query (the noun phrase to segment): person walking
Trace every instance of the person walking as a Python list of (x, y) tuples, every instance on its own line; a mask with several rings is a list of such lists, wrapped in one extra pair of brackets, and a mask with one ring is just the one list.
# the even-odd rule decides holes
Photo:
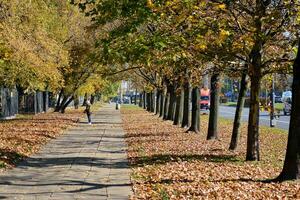
[(84, 111), (85, 114), (86, 112), (88, 120), (88, 124), (92, 124), (91, 115), (92, 114), (91, 109), (91, 104), (89, 98), (86, 102), (86, 107)]

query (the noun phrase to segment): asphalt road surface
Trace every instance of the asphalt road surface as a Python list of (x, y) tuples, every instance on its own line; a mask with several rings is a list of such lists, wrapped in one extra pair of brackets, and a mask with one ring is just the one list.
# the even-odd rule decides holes
[[(234, 119), (236, 107), (224, 106), (220, 106), (220, 108), (219, 112), (220, 116), (226, 118), (234, 120), (232, 119)], [(290, 116), (284, 116), (282, 112), (281, 111), (279, 119), (276, 120), (276, 127), (279, 128), (286, 130), (289, 128)], [(268, 112), (262, 111), (260, 113), (260, 125), (263, 126), (270, 126), (270, 117)], [(243, 110), (242, 117), (242, 121), (247, 122), (248, 120), (249, 108), (244, 108)]]

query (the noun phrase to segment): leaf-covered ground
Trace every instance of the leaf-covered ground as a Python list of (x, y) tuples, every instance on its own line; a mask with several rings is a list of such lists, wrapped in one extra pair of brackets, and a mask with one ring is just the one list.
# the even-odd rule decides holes
[(83, 114), (83, 109), (73, 110), (69, 109), (71, 110), (67, 110), (65, 114), (57, 113), (52, 112), (35, 115), (24, 115), (12, 120), (0, 121), (0, 173), (3, 169), (13, 167), (16, 163), (25, 158), (38, 151), (42, 145), (43, 145), (49, 140), (55, 138), (61, 134), (67, 128), (75, 124), (78, 120)]
[(228, 148), (231, 135), (232, 121), (221, 119), (219, 122), (219, 133), (220, 139), (213, 141), (206, 141), (206, 136), (208, 115), (201, 115), (201, 134), (189, 133), (185, 133), (185, 129), (180, 128), (172, 125), (170, 121), (165, 122), (156, 116), (143, 110), (131, 107), (122, 107), (122, 116), (124, 123), (124, 128), (127, 134), (126, 140), (128, 145), (128, 156), (133, 172), (131, 176), (133, 183), (134, 196), (131, 199), (161, 199), (165, 200), (170, 199), (300, 199), (300, 183), (291, 181), (282, 183), (265, 183), (264, 180), (275, 178), (279, 173), (282, 166), (285, 152), (287, 137), (287, 132), (277, 129), (272, 129), (265, 127), (261, 128), (261, 162), (245, 162), (246, 124), (243, 124), (238, 150), (234, 152), (229, 151)]

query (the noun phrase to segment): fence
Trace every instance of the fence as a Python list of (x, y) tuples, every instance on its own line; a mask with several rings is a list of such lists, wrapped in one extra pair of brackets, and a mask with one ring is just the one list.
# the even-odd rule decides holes
[[(0, 119), (13, 118), (17, 113), (26, 114), (35, 114), (44, 112), (48, 111), (50, 107), (55, 107), (55, 103), (57, 99), (56, 95), (52, 94), (47, 91), (41, 92), (43, 91), (37, 91), (33, 93), (29, 94), (24, 94), (22, 90), (18, 91), (16, 88), (11, 89), (3, 87), (0, 87)], [(79, 105), (83, 104), (84, 98), (83, 96), (78, 97)], [(73, 106), (75, 102), (73, 102), (68, 106)]]
[(50, 93), (46, 92), (37, 91), (37, 92), (29, 94), (20, 94), (19, 99), (19, 112), (22, 113), (32, 113), (36, 114), (38, 113), (47, 112), (49, 108), (49, 104), (51, 103), (49, 100), (49, 94)]
[(1, 87), (0, 88), (0, 118), (7, 118), (14, 117), (17, 113), (18, 115), (18, 93), (16, 89), (12, 89)]

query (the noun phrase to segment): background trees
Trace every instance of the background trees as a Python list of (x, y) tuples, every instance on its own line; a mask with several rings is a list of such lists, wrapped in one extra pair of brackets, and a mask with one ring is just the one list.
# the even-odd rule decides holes
[(0, 36), (1, 49), (0, 52), (0, 84), (7, 87), (16, 87), (26, 93), (30, 93), (38, 90), (43, 91), (48, 90), (55, 94), (60, 94), (56, 105), (56, 111), (64, 112), (65, 109), (79, 94), (99, 92), (101, 85), (110, 83), (100, 76), (104, 73), (101, 68), (101, 64), (95, 62), (95, 38), (98, 30), (92, 27), (91, 19), (80, 13), (79, 8), (71, 5), (68, 1), (61, 0), (47, 1), (49, 0), (35, 1), (27, 0), (20, 2), (16, 0), (10, 1), (1, 1)]
[(160, 1), (145, 0), (129, 1), (125, 0), (113, 1), (73, 0), (69, 2), (61, 0), (49, 1), (30, 1), (5, 0), (0, 3), (0, 84), (12, 87), (16, 85), (27, 92), (37, 90), (50, 90), (59, 95), (56, 105), (56, 111), (64, 112), (67, 105), (79, 96), (117, 89), (110, 85), (112, 81), (117, 82), (122, 79), (131, 79), (143, 95), (144, 106), (148, 111), (157, 113), (165, 120), (173, 120), (174, 124), (195, 132), (199, 132), (199, 90), (204, 75), (212, 76), (212, 96), (208, 139), (217, 139), (217, 127), (219, 96), (219, 78), (224, 74), (228, 74), (232, 77), (240, 76), (242, 85), (230, 149), (234, 150), (237, 145), (239, 122), (248, 76), (250, 83), (250, 106), (246, 160), (252, 161), (260, 159), (259, 142), (259, 96), (262, 79), (267, 75), (276, 72), (285, 74), (290, 71), (296, 48), (299, 6), (293, 1), (248, 0), (228, 1), (217, 0), (209, 1), (188, 0)]
[(67, 8), (67, 3), (60, 2), (62, 7), (55, 6), (55, 2), (41, 1), (3, 1), (2, 6), (6, 8), (2, 13), (0, 30), (1, 38), (1, 43), (5, 50), (4, 56), (5, 64), (1, 66), (2, 73), (0, 74), (6, 77), (1, 78), (4, 85), (18, 85), (28, 90), (43, 89), (47, 87), (55, 89), (62, 83), (61, 79), (62, 77), (58, 70), (68, 64), (68, 53), (62, 44), (68, 37), (65, 24), (67, 16), (60, 16), (59, 9)]

